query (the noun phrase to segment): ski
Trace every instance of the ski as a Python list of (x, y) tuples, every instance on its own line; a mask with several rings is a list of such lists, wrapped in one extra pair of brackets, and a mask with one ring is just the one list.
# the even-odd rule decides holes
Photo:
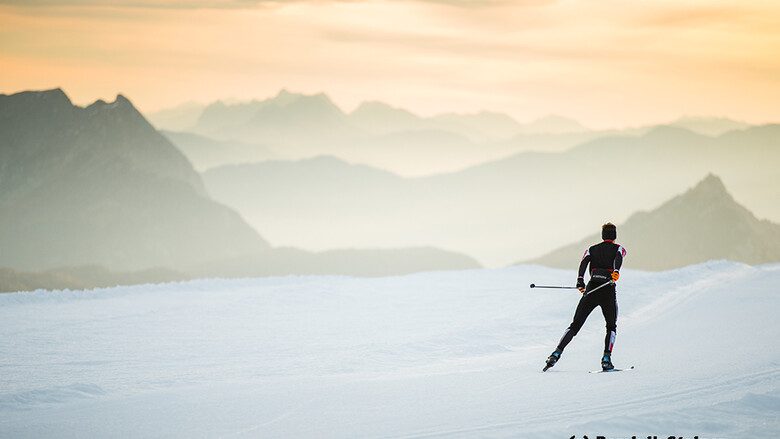
[(630, 366), (632, 367), (625, 369), (621, 368), (617, 368), (606, 370), (599, 370), (589, 371), (589, 373), (606, 373), (615, 372), (626, 371), (630, 371), (634, 370), (634, 366)]

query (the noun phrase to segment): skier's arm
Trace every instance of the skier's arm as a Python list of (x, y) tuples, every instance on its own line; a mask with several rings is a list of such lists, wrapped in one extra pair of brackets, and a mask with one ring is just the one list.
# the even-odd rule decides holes
[(613, 268), (612, 279), (613, 281), (617, 281), (619, 277), (619, 271), (622, 265), (623, 259), (627, 252), (622, 246), (619, 246), (618, 250), (615, 257), (613, 264)]
[(585, 286), (584, 277), (585, 272), (589, 263), (590, 263), (591, 257), (589, 248), (584, 254), (578, 270), (577, 286), (580, 291), (584, 291)]

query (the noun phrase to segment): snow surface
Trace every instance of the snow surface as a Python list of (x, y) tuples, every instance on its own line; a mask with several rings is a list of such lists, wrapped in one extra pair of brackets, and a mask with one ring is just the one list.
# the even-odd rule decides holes
[(542, 365), (570, 321), (580, 295), (576, 291), (529, 289), (529, 283), (571, 285), (575, 272), (532, 266), (453, 272), (435, 272), (389, 278), (301, 277), (200, 281), (79, 291), (0, 294), (0, 437), (17, 438), (429, 438), (509, 438), (632, 437), (768, 438), (780, 436), (779, 264), (756, 267), (717, 261), (661, 273), (624, 270), (619, 285), (620, 321), (613, 360), (618, 367), (637, 366), (634, 371), (609, 374), (588, 374), (599, 367), (604, 327), (600, 312), (595, 311), (554, 369), (541, 374)]

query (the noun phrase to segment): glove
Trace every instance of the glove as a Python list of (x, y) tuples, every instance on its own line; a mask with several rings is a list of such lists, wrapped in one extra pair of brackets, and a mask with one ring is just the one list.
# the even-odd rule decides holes
[(577, 279), (577, 284), (576, 286), (579, 291), (583, 293), (584, 293), (586, 286), (586, 285), (582, 277), (581, 277)]
[(620, 276), (618, 271), (613, 271), (611, 275), (612, 281), (614, 282), (618, 281), (618, 280)]

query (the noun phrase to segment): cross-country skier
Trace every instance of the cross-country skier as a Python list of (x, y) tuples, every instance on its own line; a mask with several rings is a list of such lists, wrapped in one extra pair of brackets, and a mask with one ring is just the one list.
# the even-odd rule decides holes
[[(615, 284), (619, 277), (619, 271), (626, 253), (626, 249), (615, 243), (617, 234), (615, 224), (607, 223), (602, 226), (602, 236), (603, 242), (592, 246), (585, 252), (578, 270), (577, 287), (583, 295), (578, 305), (572, 322), (565, 332), (556, 349), (549, 357), (543, 370), (545, 371), (555, 365), (565, 348), (582, 327), (589, 315), (596, 307), (600, 307), (606, 322), (606, 336), (601, 364), (603, 370), (615, 369), (610, 359), (615, 340), (618, 309)], [(590, 264), (590, 277), (587, 287), (584, 281), (584, 273)]]

